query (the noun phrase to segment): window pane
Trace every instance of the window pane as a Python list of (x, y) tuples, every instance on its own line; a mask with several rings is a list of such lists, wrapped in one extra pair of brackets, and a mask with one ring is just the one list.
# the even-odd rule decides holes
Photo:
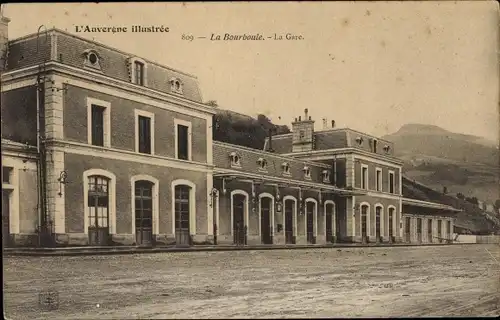
[(88, 214), (90, 218), (95, 217), (96, 211), (95, 212), (95, 207), (89, 207), (89, 211)]
[(100, 207), (104, 207), (105, 209), (108, 205), (108, 197), (104, 196), (99, 196), (98, 199), (98, 206)]
[(10, 184), (11, 182), (11, 176), (13, 169), (12, 167), (2, 167), (2, 182), (5, 183)]
[(137, 210), (141, 210), (142, 208), (142, 202), (141, 198), (137, 198), (136, 196), (135, 203), (135, 209)]
[(152, 226), (152, 220), (149, 218), (146, 218), (142, 219), (142, 226), (147, 228), (151, 228)]

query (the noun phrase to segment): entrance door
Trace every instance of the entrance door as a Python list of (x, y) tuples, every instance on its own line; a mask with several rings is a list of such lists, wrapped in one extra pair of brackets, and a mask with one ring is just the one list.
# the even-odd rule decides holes
[(376, 218), (375, 222), (376, 230), (376, 242), (381, 242), (381, 207), (377, 207), (375, 208), (376, 214)]
[(153, 201), (152, 196), (153, 187), (153, 183), (149, 181), (137, 181), (135, 184), (135, 223), (136, 243), (139, 245), (149, 246), (152, 245), (153, 239), (152, 221)]
[(284, 204), (285, 208), (285, 243), (288, 244), (295, 244), (295, 238), (293, 234), (294, 227), (293, 220), (294, 208), (295, 202), (291, 200), (286, 200)]
[(89, 239), (89, 245), (94, 246), (99, 246), (108, 245), (110, 241), (109, 226), (109, 179), (102, 176), (90, 176), (88, 182), (88, 213), (89, 227), (88, 231)]
[(433, 241), (433, 228), (432, 219), (428, 219), (428, 225), (427, 229), (428, 235), (428, 242), (432, 243)]
[(451, 221), (448, 221), (446, 222), (447, 226), (447, 230), (446, 234), (448, 242), (451, 242), (452, 238), (452, 233), (453, 233), (451, 229)]
[(361, 234), (363, 244), (368, 242), (367, 231), (367, 216), (368, 206), (364, 205), (361, 208)]
[(421, 218), (417, 218), (417, 242), (420, 243), (422, 242), (422, 220)]
[(389, 222), (388, 220), (389, 237), (389, 241), (392, 242), (394, 241), (394, 236), (393, 231), (394, 233), (393, 226), (393, 222), (394, 216), (393, 218), (394, 213), (394, 209), (393, 208), (389, 208), (388, 217)]
[(307, 218), (306, 216), (307, 222), (307, 242), (311, 244), (315, 244), (314, 227), (314, 218), (315, 204), (312, 202), (307, 202), (306, 208), (306, 212)]
[(246, 196), (239, 194), (235, 194), (233, 197), (233, 243), (238, 245), (242, 245), (246, 243), (246, 233), (244, 219), (244, 215)]
[(266, 197), (262, 197), (264, 198), (261, 198), (261, 240), (262, 244), (272, 244), (273, 241), (271, 231), (272, 233), (271, 226), (271, 198)]
[(10, 244), (10, 192), (12, 191), (2, 189), (2, 243), (3, 247), (8, 247)]
[(406, 217), (405, 220), (405, 240), (408, 244), (409, 243), (411, 242), (410, 231), (410, 223), (411, 221), (409, 217)]
[(176, 244), (182, 246), (187, 246), (191, 245), (190, 228), (190, 187), (183, 185), (179, 185), (175, 187), (175, 230)]
[(326, 212), (325, 211), (326, 219), (326, 227), (325, 225), (326, 231), (326, 241), (331, 243), (335, 242), (333, 240), (333, 205), (330, 203), (328, 203), (325, 208)]
[(438, 242), (441, 243), (442, 243), (443, 239), (442, 238), (442, 220), (438, 220), (438, 231), (437, 229), (438, 233)]

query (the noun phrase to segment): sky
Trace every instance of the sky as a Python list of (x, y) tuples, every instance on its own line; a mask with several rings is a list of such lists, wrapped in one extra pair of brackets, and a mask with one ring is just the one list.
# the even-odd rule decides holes
[[(454, 132), (477, 135), (497, 142), (500, 130), (499, 75), (499, 12), (497, 1), (458, 1), (426, 2), (275, 2), (248, 3), (244, 2), (182, 3), (106, 3), (4, 4), (3, 13), (10, 19), (9, 34), (10, 39), (37, 32), (39, 26), (56, 27), (197, 76), (204, 101), (216, 100), (221, 108), (251, 115), (265, 113), (275, 123), (289, 125), (307, 107), (319, 130), (323, 127), (323, 119), (336, 121), (337, 127), (348, 127), (379, 136), (394, 132), (407, 123), (433, 124)], [(144, 25), (169, 27), (169, 33), (76, 33), (75, 26), (91, 27)], [(265, 41), (210, 41), (211, 34), (263, 34)], [(275, 33), (283, 36), (287, 33), (303, 36), (303, 40), (271, 40)], [(195, 37), (193, 41), (183, 40), (183, 35)]]

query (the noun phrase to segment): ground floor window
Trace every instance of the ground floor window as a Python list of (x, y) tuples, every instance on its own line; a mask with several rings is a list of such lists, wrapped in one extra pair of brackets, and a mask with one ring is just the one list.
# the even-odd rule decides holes
[(379, 206), (378, 205), (375, 209), (375, 227), (376, 241), (380, 241), (381, 235), (381, 209), (383, 209)]
[(428, 241), (431, 242), (433, 241), (432, 237), (433, 231), (433, 226), (432, 219), (428, 219)]
[(389, 235), (389, 236), (392, 241), (393, 233), (394, 215), (394, 208), (389, 208), (388, 217), (389, 223), (388, 221)]
[(107, 244), (109, 236), (109, 178), (102, 176), (90, 176), (88, 179), (88, 196), (87, 200), (88, 210), (87, 216), (89, 228), (89, 241), (91, 245), (103, 245)]
[(361, 205), (361, 235), (364, 240), (367, 236), (367, 221), (368, 207), (367, 205), (363, 205), (362, 207)]
[(175, 193), (174, 197), (175, 205), (175, 229), (176, 243), (182, 245), (191, 245), (190, 232), (190, 197), (191, 187), (184, 185), (177, 185), (175, 188)]
[(137, 244), (148, 245), (152, 243), (153, 233), (152, 227), (153, 227), (152, 221), (153, 217), (153, 183), (149, 181), (142, 181), (135, 181), (135, 200), (135, 224), (136, 242)]
[(325, 206), (325, 213), (326, 217), (325, 218), (326, 224), (325, 228), (326, 234), (326, 241), (329, 242), (333, 242), (334, 238), (333, 231), (334, 231), (333, 224), (333, 220), (335, 219), (334, 212), (334, 207), (333, 203), (327, 203)]

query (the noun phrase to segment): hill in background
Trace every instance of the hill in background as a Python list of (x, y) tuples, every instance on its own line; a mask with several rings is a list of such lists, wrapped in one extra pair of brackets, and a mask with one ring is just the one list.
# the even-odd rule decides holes
[(407, 124), (395, 133), (382, 137), (395, 144), (395, 155), (404, 161), (403, 171), (410, 179), (414, 179), (434, 189), (442, 191), (445, 186), (449, 194), (461, 193), (468, 197), (476, 197), (481, 200), (493, 203), (500, 198), (499, 180), (500, 162), (500, 154), (497, 143), (476, 136), (454, 133), (433, 125)]

